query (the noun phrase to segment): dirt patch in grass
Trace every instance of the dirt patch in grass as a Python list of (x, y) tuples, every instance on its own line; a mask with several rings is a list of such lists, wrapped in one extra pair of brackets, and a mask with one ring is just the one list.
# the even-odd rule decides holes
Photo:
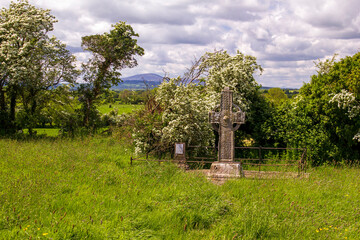
[[(308, 173), (287, 172), (269, 171), (258, 171), (244, 170), (244, 176), (242, 177), (253, 179), (274, 179), (293, 178), (297, 178), (301, 179), (304, 178), (308, 178), (310, 174)], [(205, 169), (201, 170), (188, 170), (188, 172), (198, 174), (202, 174), (204, 175), (215, 184), (222, 184), (231, 179), (235, 179), (237, 178), (225, 177), (217, 177), (211, 176), (210, 171), (210, 169)]]

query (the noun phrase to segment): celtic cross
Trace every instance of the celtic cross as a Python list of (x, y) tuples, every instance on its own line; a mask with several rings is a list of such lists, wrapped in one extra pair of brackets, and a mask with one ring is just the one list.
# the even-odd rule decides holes
[[(239, 128), (241, 124), (245, 123), (245, 114), (237, 105), (233, 104), (233, 92), (227, 87), (221, 92), (221, 101), (220, 105), (216, 106), (214, 110), (209, 113), (209, 120), (215, 130), (219, 132), (218, 161), (223, 162), (234, 162), (234, 132)], [(232, 109), (234, 106), (238, 111), (233, 113)], [(215, 112), (220, 106), (220, 112)]]

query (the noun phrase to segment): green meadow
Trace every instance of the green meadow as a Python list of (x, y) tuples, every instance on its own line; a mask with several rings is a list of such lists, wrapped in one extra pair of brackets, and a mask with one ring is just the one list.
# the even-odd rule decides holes
[(118, 114), (129, 113), (130, 113), (133, 111), (139, 110), (144, 108), (144, 105), (125, 104), (121, 104), (117, 102), (115, 103), (111, 103), (103, 104), (98, 107), (98, 110), (103, 114), (109, 113), (110, 111), (117, 110)]
[[(113, 103), (103, 104), (98, 107), (100, 113), (103, 114), (107, 114), (114, 110), (117, 111), (118, 115), (131, 113), (134, 111), (136, 111), (144, 108), (144, 105), (126, 104), (121, 104), (117, 102)], [(58, 136), (60, 132), (60, 128), (53, 128), (48, 127), (44, 128), (36, 128), (32, 129), (36, 132), (36, 135), (41, 135), (50, 137), (54, 137)], [(23, 129), (23, 134), (28, 134), (28, 129)]]
[(135, 162), (131, 167), (129, 161), (134, 151), (131, 146), (112, 137), (104, 137), (97, 136), (76, 139), (56, 138), (48, 138), (24, 140), (0, 139), (0, 239), (360, 239), (360, 196), (359, 169), (347, 167), (336, 168), (328, 166), (309, 169), (310, 178), (272, 179), (241, 179), (229, 181), (222, 185), (215, 185), (199, 173), (185, 172), (170, 163)]

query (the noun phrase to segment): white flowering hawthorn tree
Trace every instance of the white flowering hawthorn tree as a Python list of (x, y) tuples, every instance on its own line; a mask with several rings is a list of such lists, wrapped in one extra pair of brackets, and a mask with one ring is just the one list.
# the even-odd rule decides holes
[[(9, 8), (3, 8), (0, 13), (0, 69), (1, 73), (0, 88), (1, 95), (0, 100), (1, 109), (3, 116), (7, 115), (6, 122), (14, 123), (15, 119), (15, 109), (18, 98), (22, 100), (21, 127), (28, 127), (30, 134), (41, 105), (41, 93), (46, 90), (61, 82), (73, 82), (77, 72), (74, 65), (75, 59), (61, 42), (54, 37), (50, 37), (48, 33), (53, 30), (53, 25), (56, 21), (55, 17), (50, 14), (50, 10), (41, 9), (31, 5), (27, 0), (18, 0), (20, 1), (10, 3)], [(10, 99), (10, 103), (5, 102), (6, 99)], [(6, 93), (7, 98), (3, 97)]]
[[(353, 93), (350, 92), (344, 89), (342, 89), (340, 93), (336, 94), (331, 98), (330, 103), (336, 103), (338, 108), (345, 110), (346, 110), (346, 114), (350, 119), (354, 119), (360, 117), (360, 104), (356, 99)], [(360, 128), (357, 133), (354, 135), (353, 140), (358, 140), (356, 141), (360, 142)]]
[[(214, 140), (214, 135), (211, 126), (208, 122), (208, 112), (215, 107), (219, 103), (222, 90), (227, 87), (234, 91), (234, 103), (238, 105), (244, 110), (248, 110), (251, 101), (248, 96), (259, 88), (253, 76), (256, 70), (262, 71), (261, 67), (256, 63), (256, 58), (242, 54), (238, 51), (235, 56), (231, 56), (225, 51), (218, 51), (213, 53), (207, 53), (203, 55), (192, 70), (195, 74), (196, 78), (186, 82), (184, 79), (179, 77), (163, 81), (156, 91), (156, 100), (163, 110), (162, 115), (162, 122), (161, 129), (157, 129), (156, 131), (162, 144), (168, 147), (172, 147), (175, 142), (184, 142), (189, 145), (196, 145), (209, 146), (213, 144)], [(134, 130), (134, 136), (137, 153), (146, 152), (150, 146), (143, 134), (138, 134), (142, 131)]]

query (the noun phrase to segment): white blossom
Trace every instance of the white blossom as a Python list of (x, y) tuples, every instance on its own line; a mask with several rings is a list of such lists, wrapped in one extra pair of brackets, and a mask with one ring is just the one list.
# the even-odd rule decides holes
[[(226, 86), (234, 91), (234, 103), (238, 105), (244, 111), (248, 110), (251, 102), (247, 97), (256, 91), (258, 86), (253, 76), (256, 69), (262, 70), (260, 66), (256, 64), (256, 59), (250, 56), (246, 56), (239, 52), (235, 56), (231, 56), (225, 51), (211, 53), (207, 53), (202, 57), (202, 61), (199, 67), (205, 75), (205, 85), (192, 83), (188, 84), (183, 83), (180, 77), (171, 79), (162, 83), (158, 88), (156, 92), (156, 101), (161, 104), (163, 110), (162, 121), (164, 125), (161, 132), (161, 141), (165, 143), (184, 142), (190, 145), (212, 146), (214, 142), (214, 137), (212, 128), (208, 121), (208, 114), (216, 105), (220, 104), (221, 92)], [(139, 134), (134, 134), (136, 151), (140, 152), (145, 149), (146, 140)]]
[[(353, 93), (351, 93), (346, 90), (342, 89), (340, 93), (334, 95), (330, 101), (332, 103), (337, 103), (337, 107), (341, 109), (347, 110), (347, 114), (350, 119), (360, 116), (360, 105), (359, 103), (356, 99)], [(358, 140), (360, 143), (360, 129), (359, 132), (354, 135), (353, 140)]]

